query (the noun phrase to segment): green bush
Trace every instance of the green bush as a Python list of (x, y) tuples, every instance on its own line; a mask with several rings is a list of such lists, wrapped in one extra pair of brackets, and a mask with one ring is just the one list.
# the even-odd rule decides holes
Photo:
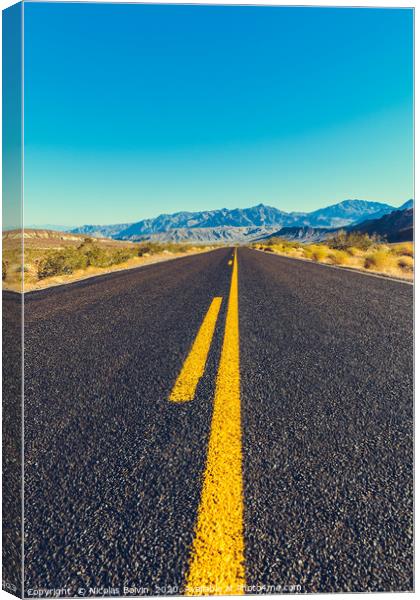
[[(165, 250), (173, 252), (184, 252), (190, 247), (185, 244), (160, 244), (153, 242), (149, 242), (117, 248), (103, 245), (90, 238), (86, 238), (77, 248), (72, 247), (61, 250), (53, 251), (39, 261), (38, 266), (38, 278), (41, 279), (58, 275), (64, 275), (73, 273), (76, 269), (83, 269), (90, 266), (95, 267), (104, 268), (124, 263), (136, 256), (159, 253)], [(4, 272), (5, 267), (3, 262), (3, 278), (5, 277)]]
[(160, 253), (164, 252), (177, 253), (183, 253), (188, 251), (192, 249), (192, 244), (186, 243), (178, 243), (172, 242), (162, 243), (156, 242), (149, 241), (145, 242), (141, 242), (136, 245), (137, 251), (137, 256), (151, 255)]
[(134, 251), (127, 248), (128, 249), (124, 249), (118, 250), (112, 254), (112, 263), (115, 264), (120, 264), (125, 262), (131, 259), (135, 254), (135, 249)]
[(87, 267), (87, 260), (85, 255), (72, 248), (52, 252), (38, 262), (38, 278), (42, 279), (53, 276), (60, 275), (71, 274), (74, 270)]
[(145, 242), (138, 245), (138, 255), (139, 257), (143, 256), (147, 254), (154, 254), (158, 253), (163, 252), (163, 250), (167, 249), (167, 247), (161, 244), (154, 242)]
[(191, 250), (191, 245), (189, 244), (173, 243), (167, 243), (163, 249), (173, 253), (178, 253), (187, 252), (190, 248)]
[(112, 257), (112, 253), (107, 251), (106, 250), (95, 245), (92, 245), (88, 250), (84, 252), (87, 262), (87, 266), (106, 267), (113, 265)]

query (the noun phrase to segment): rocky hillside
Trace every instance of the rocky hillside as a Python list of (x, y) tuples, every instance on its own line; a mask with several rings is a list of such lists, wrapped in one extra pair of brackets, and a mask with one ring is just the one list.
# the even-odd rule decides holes
[(322, 228), (317, 228), (306, 226), (301, 227), (284, 227), (277, 231), (260, 238), (260, 240), (268, 239), (272, 237), (280, 237), (288, 241), (298, 241), (304, 243), (314, 243), (323, 241), (329, 235), (330, 235), (338, 229)]
[(409, 208), (404, 210), (398, 210), (385, 215), (378, 219), (365, 221), (366, 222), (348, 228), (349, 230), (361, 233), (366, 233), (370, 235), (378, 235), (386, 239), (389, 243), (408, 241), (413, 241), (413, 208)]
[(277, 228), (263, 227), (224, 227), (190, 228), (173, 229), (166, 232), (158, 233), (143, 237), (144, 239), (156, 242), (189, 242), (197, 244), (214, 243), (244, 243), (260, 239), (268, 234), (277, 230)]
[(17, 229), (5, 231), (2, 235), (4, 243), (11, 240), (19, 240), (23, 238), (26, 240), (50, 240), (73, 241), (83, 241), (83, 236), (78, 234), (44, 229), (33, 229), (15, 230)]

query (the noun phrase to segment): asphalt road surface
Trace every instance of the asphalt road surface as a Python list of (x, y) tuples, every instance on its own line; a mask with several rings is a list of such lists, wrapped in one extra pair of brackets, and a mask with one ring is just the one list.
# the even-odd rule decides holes
[(63, 589), (62, 595), (149, 595), (215, 592), (306, 592), (411, 590), (413, 586), (412, 521), (412, 285), (244, 249), (227, 248), (27, 294), (25, 298), (25, 578), (27, 595), (40, 588)]

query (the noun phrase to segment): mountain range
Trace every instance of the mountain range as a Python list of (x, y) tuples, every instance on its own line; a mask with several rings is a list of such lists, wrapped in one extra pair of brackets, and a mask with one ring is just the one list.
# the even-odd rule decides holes
[(306, 226), (298, 227), (300, 226), (284, 227), (279, 230), (266, 235), (263, 239), (276, 237), (280, 237), (288, 241), (297, 241), (305, 243), (316, 243), (321, 242), (340, 229), (344, 229), (345, 231), (371, 235), (376, 235), (391, 243), (407, 241), (412, 241), (414, 233), (414, 213), (413, 208), (403, 208), (411, 205), (407, 202), (402, 208), (373, 219), (369, 219), (341, 228), (314, 228)]
[[(71, 229), (71, 233), (82, 234), (97, 237), (107, 237), (120, 240), (140, 241), (144, 240), (167, 241), (187, 241), (198, 243), (223, 242), (244, 242), (260, 239), (271, 235), (286, 227), (321, 229), (331, 230), (354, 225), (370, 220), (378, 219), (395, 211), (396, 207), (384, 203), (355, 199), (348, 200), (307, 213), (301, 212), (287, 212), (263, 204), (243, 209), (221, 209), (208, 211), (186, 212), (179, 212), (172, 214), (163, 214), (151, 219), (146, 219), (133, 223), (106, 225), (86, 225)], [(413, 201), (409, 200), (398, 209), (403, 210), (413, 206)]]

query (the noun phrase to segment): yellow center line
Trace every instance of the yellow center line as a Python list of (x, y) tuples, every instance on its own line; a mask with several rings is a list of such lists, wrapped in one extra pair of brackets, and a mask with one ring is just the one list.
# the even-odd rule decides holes
[(186, 595), (209, 595), (242, 594), (245, 582), (244, 561), (242, 466), (241, 418), (240, 395), (239, 319), (238, 310), (238, 272), (236, 252), (235, 252), (222, 352), (216, 383), (214, 407), (203, 487), (185, 591)]
[(222, 297), (215, 297), (212, 301), (198, 332), (190, 352), (176, 381), (169, 398), (172, 402), (184, 402), (191, 401), (194, 397), (197, 385), (204, 372), (208, 354), (210, 347), (222, 301)]

